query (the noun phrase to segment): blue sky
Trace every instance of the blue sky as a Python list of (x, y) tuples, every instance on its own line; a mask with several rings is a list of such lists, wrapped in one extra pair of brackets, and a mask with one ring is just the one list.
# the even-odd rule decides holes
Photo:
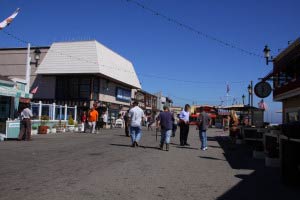
[[(236, 98), (238, 102), (242, 102), (241, 97), (244, 93), (247, 97), (247, 87), (251, 79), (255, 83), (272, 69), (272, 65), (266, 66), (263, 58), (248, 55), (234, 49), (226, 47), (158, 17), (124, 0), (95, 0), (75, 1), (67, 0), (61, 1), (53, 0), (49, 1), (31, 0), (0, 0), (0, 18), (3, 19), (12, 13), (17, 7), (21, 8), (20, 14), (7, 30), (11, 33), (36, 45), (48, 45), (56, 41), (65, 41), (95, 39), (132, 61), (139, 76), (143, 89), (152, 92), (162, 91), (166, 95), (172, 97), (177, 105), (196, 102), (200, 104), (219, 104), (226, 93), (226, 81), (230, 84), (230, 95)], [(299, 38), (300, 1), (294, 0), (281, 1), (277, 0), (229, 0), (225, 1), (217, 0), (135, 0), (166, 15), (205, 33), (242, 48), (263, 55), (262, 50), (265, 44), (270, 45), (272, 55), (278, 54), (278, 50), (287, 47), (287, 41)], [(20, 47), (25, 45), (0, 32), (0, 47)], [(271, 96), (264, 100), (271, 106), (267, 119), (271, 118), (270, 115), (281, 108), (280, 103), (273, 103)], [(168, 77), (173, 79), (197, 81), (193, 83), (180, 81), (173, 81), (154, 77)], [(275, 113), (271, 120), (279, 121), (279, 115)], [(255, 98), (255, 105), (261, 99)]]

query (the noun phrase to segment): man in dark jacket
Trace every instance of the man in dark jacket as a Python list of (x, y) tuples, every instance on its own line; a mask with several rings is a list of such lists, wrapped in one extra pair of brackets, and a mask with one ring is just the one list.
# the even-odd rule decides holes
[(200, 136), (201, 146), (201, 150), (205, 151), (206, 149), (207, 151), (207, 135), (206, 131), (208, 128), (210, 122), (210, 118), (208, 114), (206, 113), (202, 107), (200, 109), (200, 114), (198, 118), (199, 138)]

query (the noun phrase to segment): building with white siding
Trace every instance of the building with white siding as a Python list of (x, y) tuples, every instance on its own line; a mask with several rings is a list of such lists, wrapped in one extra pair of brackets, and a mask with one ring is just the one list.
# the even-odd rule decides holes
[[(50, 48), (45, 48), (45, 52), (38, 67), (32, 67), (32, 76), (31, 89), (38, 87), (37, 91), (33, 96), (33, 100), (37, 101), (41, 101), (45, 103), (53, 103), (60, 104), (77, 105), (79, 109), (87, 109), (97, 102), (99, 106), (104, 108), (109, 107), (113, 116), (117, 114), (122, 108), (126, 109), (130, 106), (132, 94), (132, 89), (140, 89), (141, 85), (135, 71), (133, 64), (128, 60), (93, 39), (92, 41), (59, 42), (51, 44)], [(25, 76), (25, 70), (19, 70), (5, 75), (13, 78), (17, 74)], [(14, 62), (13, 60), (9, 60), (9, 55), (6, 62)], [(21, 59), (25, 63), (25, 57)]]

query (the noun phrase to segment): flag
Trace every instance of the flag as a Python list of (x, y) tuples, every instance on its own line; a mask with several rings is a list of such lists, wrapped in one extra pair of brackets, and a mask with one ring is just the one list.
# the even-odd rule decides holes
[(258, 107), (263, 110), (267, 110), (268, 108), (267, 104), (265, 103), (263, 99), (258, 103)]
[(38, 86), (33, 89), (32, 90), (30, 93), (32, 94), (36, 94), (37, 90), (38, 90)]
[(13, 14), (0, 23), (0, 30), (4, 29), (5, 27), (9, 25), (18, 14), (20, 9), (18, 8)]
[(230, 87), (228, 83), (227, 84), (226, 89), (226, 93), (229, 93), (230, 89)]

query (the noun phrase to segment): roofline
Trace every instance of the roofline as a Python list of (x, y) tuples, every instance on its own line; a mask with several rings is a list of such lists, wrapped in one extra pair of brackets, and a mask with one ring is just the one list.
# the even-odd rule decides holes
[[(5, 50), (27, 50), (27, 47), (15, 47), (11, 48), (0, 48), (0, 51)], [(48, 49), (51, 47), (49, 46), (36, 46), (34, 47), (29, 47), (32, 49), (38, 49), (36, 48), (41, 49)]]
[(132, 61), (130, 60), (129, 60), (123, 56), (121, 55), (117, 52), (113, 50), (104, 44), (100, 42), (95, 39), (91, 40), (85, 40), (71, 41), (53, 42), (51, 46), (54, 44), (65, 43), (73, 43), (88, 42), (95, 42), (103, 46), (109, 50), (116, 54), (127, 61), (133, 65)]
[(300, 45), (300, 37), (298, 38), (285, 49), (273, 59), (276, 61), (277, 61), (281, 59), (285, 56), (292, 50), (297, 46)]

